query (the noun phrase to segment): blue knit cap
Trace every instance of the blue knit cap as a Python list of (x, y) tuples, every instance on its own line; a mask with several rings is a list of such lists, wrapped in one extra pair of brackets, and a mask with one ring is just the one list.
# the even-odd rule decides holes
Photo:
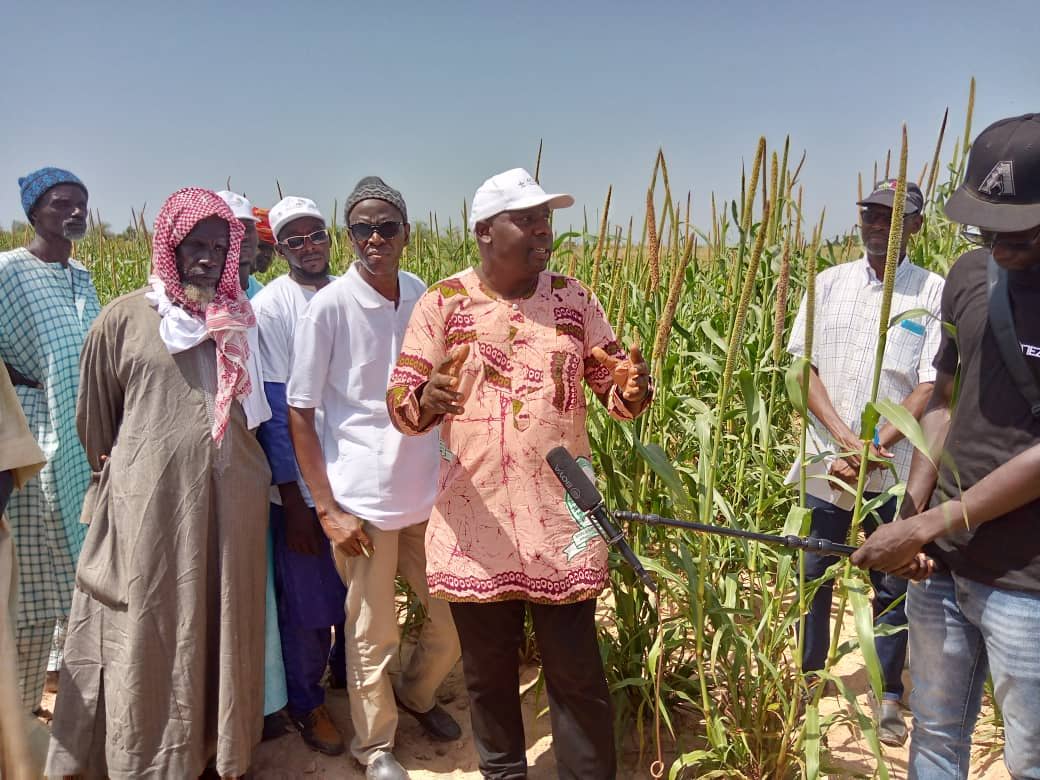
[(54, 167), (44, 167), (28, 174), (18, 179), (21, 196), (21, 202), (24, 212), (28, 216), (38, 200), (50, 189), (61, 184), (73, 184), (81, 187), (86, 195), (87, 190), (82, 181), (72, 173), (66, 170)]

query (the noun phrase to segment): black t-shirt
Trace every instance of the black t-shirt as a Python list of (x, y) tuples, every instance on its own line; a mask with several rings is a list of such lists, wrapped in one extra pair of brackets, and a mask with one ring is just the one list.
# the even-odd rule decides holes
[[(1040, 443), (1040, 422), (1031, 415), (1029, 405), (1006, 369), (988, 317), (987, 250), (974, 250), (960, 257), (949, 272), (942, 297), (942, 321), (957, 327), (955, 340), (945, 329), (934, 365), (940, 372), (952, 375), (961, 363), (960, 389), (952, 415), (933, 503), (960, 494), (1015, 455)], [(1040, 592), (1040, 500), (1015, 510), (972, 531), (961, 530), (942, 537), (930, 548), (955, 574), (1006, 589)], [(1040, 273), (1009, 272), (1009, 283), (1016, 333), (1031, 368), (1040, 372)]]

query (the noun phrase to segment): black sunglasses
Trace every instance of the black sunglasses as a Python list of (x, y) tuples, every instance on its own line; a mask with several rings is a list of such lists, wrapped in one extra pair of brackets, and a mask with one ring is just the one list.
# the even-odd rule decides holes
[[(891, 225), (892, 210), (883, 210), (867, 208), (861, 208), (860, 215), (862, 224), (867, 225)], [(911, 213), (904, 213), (904, 221), (913, 216), (915, 212)]]
[(365, 241), (371, 238), (374, 233), (378, 232), (382, 238), (387, 239), (395, 237), (400, 231), (402, 227), (402, 222), (398, 221), (385, 221), (377, 224), (365, 223), (356, 223), (349, 225), (349, 230), (353, 238), (358, 241)]
[(329, 239), (329, 233), (327, 229), (321, 229), (306, 235), (290, 236), (280, 242), (289, 249), (295, 250), (303, 248), (308, 239), (315, 245), (326, 243)]

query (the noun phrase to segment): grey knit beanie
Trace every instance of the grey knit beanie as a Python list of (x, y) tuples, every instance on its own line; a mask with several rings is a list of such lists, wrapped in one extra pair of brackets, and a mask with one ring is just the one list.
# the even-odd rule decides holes
[(406, 224), (408, 220), (405, 202), (400, 192), (386, 184), (382, 179), (376, 176), (366, 176), (360, 180), (347, 198), (344, 209), (345, 222), (349, 225), (350, 221), (349, 215), (352, 210), (360, 201), (368, 199), (380, 199), (396, 207), (400, 212)]

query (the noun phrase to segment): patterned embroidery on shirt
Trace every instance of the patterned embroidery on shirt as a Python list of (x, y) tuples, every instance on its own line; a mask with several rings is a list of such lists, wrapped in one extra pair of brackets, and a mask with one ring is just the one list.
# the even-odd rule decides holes
[(555, 601), (592, 591), (597, 594), (605, 583), (605, 572), (599, 569), (579, 568), (570, 571), (560, 580), (531, 577), (521, 572), (503, 572), (488, 579), (460, 576), (444, 572), (429, 572), (427, 578), (431, 593), (444, 594), (453, 600), (470, 597), (481, 599), (495, 598), (501, 599), (516, 593), (518, 598), (530, 599), (540, 597)]
[[(398, 359), (397, 366), (394, 371), (394, 375), (391, 380), (393, 382), (395, 377), (399, 377), (401, 381), (407, 381), (407, 371), (411, 371), (418, 375), (424, 379), (429, 377), (432, 372), (432, 364), (428, 361), (417, 355), (402, 353)], [(397, 372), (401, 372), (400, 376)]]
[(485, 363), (495, 369), (499, 373), (507, 376), (512, 373), (513, 369), (512, 363), (507, 355), (504, 351), (485, 342), (478, 342), (478, 349)]
[(485, 362), (484, 367), (485, 380), (490, 384), (501, 389), (507, 390), (511, 390), (512, 386), (511, 378), (498, 371), (496, 368), (489, 363)]
[(552, 381), (554, 385), (553, 406), (561, 411), (571, 411), (577, 406), (577, 396), (574, 377), (578, 358), (571, 352), (553, 352), (550, 361)]
[(569, 307), (554, 307), (554, 317), (556, 321), (556, 331), (557, 335), (568, 335), (573, 337), (580, 342), (584, 342), (585, 334), (582, 315), (581, 312)]
[(544, 382), (544, 371), (524, 364), (522, 367), (522, 375), (520, 379), (520, 383), (515, 387), (515, 395), (522, 398), (541, 389)]
[(445, 299), (453, 297), (457, 295), (468, 296), (468, 292), (461, 281), (453, 278), (449, 278), (436, 283), (430, 288), (432, 292), (435, 292)]
[(472, 315), (462, 311), (455, 311), (445, 320), (445, 339), (448, 351), (461, 344), (474, 342), (478, 339), (475, 327), (475, 321)]

